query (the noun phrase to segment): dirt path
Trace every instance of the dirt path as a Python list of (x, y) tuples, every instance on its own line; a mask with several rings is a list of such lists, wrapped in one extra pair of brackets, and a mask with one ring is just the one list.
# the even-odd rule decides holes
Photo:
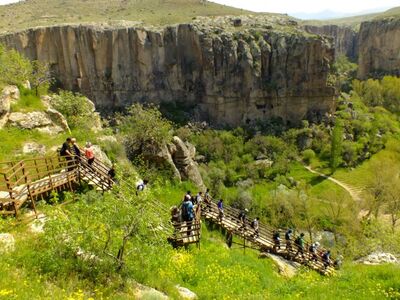
[(357, 202), (361, 202), (362, 200), (360, 191), (332, 177), (319, 172), (314, 170), (310, 167), (309, 166), (305, 166), (306, 169), (312, 173), (318, 175), (331, 181), (338, 185), (344, 189), (349, 193), (353, 200)]

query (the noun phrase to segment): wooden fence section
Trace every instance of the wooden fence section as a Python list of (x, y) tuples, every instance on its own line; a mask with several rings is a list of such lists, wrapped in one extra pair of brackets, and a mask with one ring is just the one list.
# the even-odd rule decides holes
[(200, 247), (201, 229), (201, 219), (202, 215), (201, 210), (201, 206), (196, 204), (195, 208), (195, 215), (193, 221), (172, 222), (173, 228), (174, 226), (174, 231), (173, 235), (168, 239), (174, 247), (179, 247), (184, 246), (195, 243)]
[(103, 191), (110, 189), (113, 185), (113, 181), (108, 174), (108, 167), (99, 161), (95, 161), (91, 166), (85, 157), (62, 157), (55, 155), (50, 156), (27, 159), (16, 162), (6, 162), (0, 163), (0, 215), (14, 214), (17, 216), (20, 208), (28, 201), (36, 212), (35, 202), (40, 197), (44, 197), (52, 191), (73, 190), (78, 181), (83, 180), (95, 186)]
[(291, 249), (287, 249), (283, 238), (280, 244), (280, 250), (274, 243), (273, 236), (275, 229), (264, 224), (259, 224), (258, 235), (251, 226), (251, 221), (247, 218), (244, 223), (239, 218), (240, 211), (234, 208), (225, 206), (224, 209), (224, 216), (220, 219), (219, 211), (216, 203), (211, 202), (201, 211), (205, 219), (218, 224), (229, 232), (242, 238), (255, 246), (262, 251), (268, 251), (303, 264), (323, 274), (328, 275), (333, 273), (334, 269), (331, 265), (326, 267), (325, 266), (322, 260), (322, 255), (325, 251), (325, 249), (319, 248), (317, 254), (313, 255), (309, 250), (310, 243), (305, 243), (304, 248), (304, 258), (300, 254), (296, 256), (298, 250), (296, 246), (293, 242)]

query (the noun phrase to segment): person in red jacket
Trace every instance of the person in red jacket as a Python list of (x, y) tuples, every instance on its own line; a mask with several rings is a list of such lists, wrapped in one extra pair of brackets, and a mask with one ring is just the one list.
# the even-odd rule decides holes
[(88, 162), (88, 163), (91, 167), (95, 159), (94, 152), (92, 145), (89, 141), (88, 143), (87, 141), (85, 149), (85, 157), (87, 158)]

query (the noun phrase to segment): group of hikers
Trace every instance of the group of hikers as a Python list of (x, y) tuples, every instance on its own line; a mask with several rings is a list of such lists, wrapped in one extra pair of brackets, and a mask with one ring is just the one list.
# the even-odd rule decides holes
[[(330, 250), (321, 250), (319, 242), (315, 242), (308, 245), (306, 244), (303, 232), (295, 238), (293, 229), (287, 229), (285, 233), (285, 251), (288, 258), (294, 260), (299, 256), (304, 261), (316, 262), (321, 261), (326, 269), (330, 266), (340, 267), (341, 261), (337, 258), (333, 263), (331, 260), (331, 254)], [(208, 188), (205, 194), (200, 191), (194, 197), (189, 190), (185, 195), (180, 207), (174, 206), (171, 211), (171, 219), (173, 223), (177, 223), (186, 222), (187, 226), (187, 235), (189, 236), (191, 232), (192, 223), (201, 207), (208, 209), (211, 205), (212, 199), (209, 193), (209, 189)], [(260, 233), (259, 222), (260, 218), (256, 217), (249, 222), (247, 215), (249, 211), (248, 209), (241, 209), (237, 217), (238, 221), (240, 224), (239, 230), (244, 232), (249, 224), (253, 234), (253, 238), (256, 239), (260, 237)], [(273, 251), (277, 253), (282, 249), (282, 241), (280, 231), (277, 230), (272, 233), (273, 244)], [(222, 222), (225, 217), (224, 207), (224, 203), (223, 199), (219, 199), (217, 203), (218, 215), (219, 222)], [(230, 237), (229, 241), (232, 241), (232, 233), (227, 233)]]
[[(60, 156), (65, 157), (66, 160), (69, 167), (68, 170), (74, 169), (71, 166), (77, 163), (79, 163), (82, 155), (82, 152), (79, 146), (77, 145), (76, 138), (68, 137), (64, 143), (63, 144), (60, 151)], [(83, 150), (83, 154), (87, 159), (88, 164), (91, 166), (93, 165), (95, 159), (94, 150), (92, 146), (91, 142), (87, 142), (84, 149)]]

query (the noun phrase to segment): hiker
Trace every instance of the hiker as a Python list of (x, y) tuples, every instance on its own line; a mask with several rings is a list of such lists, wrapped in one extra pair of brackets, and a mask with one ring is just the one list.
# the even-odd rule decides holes
[(115, 165), (116, 164), (112, 164), (112, 165), (108, 172), (108, 176), (113, 180), (114, 180), (116, 176)]
[(330, 257), (330, 250), (328, 250), (322, 254), (322, 259), (325, 269), (326, 269), (330, 266), (331, 262)]
[(192, 197), (192, 203), (195, 205), (201, 205), (201, 204), (203, 200), (203, 194), (200, 190), (197, 195), (194, 197)]
[(171, 209), (171, 222), (174, 223), (179, 223), (180, 221), (180, 212), (178, 207), (177, 206), (173, 206)]
[(290, 253), (288, 252), (292, 250), (292, 239), (291, 241), (292, 237), (293, 231), (292, 229), (288, 229), (285, 234), (286, 246), (286, 250), (288, 253)]
[(314, 242), (316, 243), (312, 243), (309, 248), (309, 252), (311, 253), (312, 257), (311, 259), (316, 262), (318, 261), (318, 257), (317, 252), (320, 245), (319, 242)]
[(251, 226), (254, 230), (255, 231), (254, 238), (260, 237), (259, 236), (259, 217), (257, 217), (252, 221)]
[(188, 201), (192, 201), (191, 191), (187, 191), (187, 192), (184, 197), (183, 202)]
[(92, 144), (91, 142), (87, 142), (85, 146), (85, 156), (88, 162), (89, 166), (93, 166), (92, 165), (94, 161), (94, 153), (93, 149)]
[(221, 223), (224, 216), (223, 200), (224, 199), (220, 199), (217, 205), (218, 209), (218, 217), (220, 221)]
[(65, 157), (66, 162), (68, 167), (67, 170), (70, 171), (72, 170), (73, 160), (73, 155), (72, 148), (71, 139), (69, 136), (63, 144), (60, 151), (60, 156)]
[(274, 251), (276, 252), (281, 249), (281, 241), (280, 234), (278, 230), (276, 230), (273, 234), (274, 247)]
[(182, 220), (187, 222), (191, 222), (193, 219), (194, 218), (193, 205), (189, 198), (187, 198), (185, 197), (183, 204), (182, 202), (181, 214)]
[(226, 235), (226, 242), (229, 248), (231, 248), (233, 243), (233, 235), (231, 231), (228, 231)]
[(204, 196), (204, 201), (206, 204), (210, 204), (211, 202), (211, 196), (209, 192), (209, 188), (207, 188)]
[(148, 180), (146, 179), (142, 180), (139, 180), (136, 184), (136, 195), (140, 194), (138, 193), (143, 191), (146, 187), (148, 183)]
[(80, 161), (81, 152), (79, 148), (79, 147), (76, 143), (76, 138), (71, 138), (71, 147), (72, 151), (71, 151), (74, 157), (74, 158), (76, 164), (76, 168)]
[(94, 152), (91, 142), (87, 142), (84, 151), (85, 149), (85, 156), (87, 159), (89, 165), (92, 166), (93, 163), (95, 159)]
[(335, 260), (333, 264), (335, 269), (338, 270), (341, 268), (342, 264), (343, 256), (341, 255), (339, 255)]
[(297, 254), (296, 252), (295, 256), (296, 258), (298, 254), (301, 254), (303, 261), (304, 259), (304, 242), (305, 244), (304, 237), (304, 233), (301, 233), (300, 236), (297, 237), (295, 241), (295, 243), (297, 247)]
[(248, 209), (246, 207), (244, 210), (240, 210), (240, 212), (238, 216), (239, 221), (241, 222), (241, 226), (240, 229), (244, 229), (246, 228), (245, 224), (246, 220), (246, 214), (248, 213)]

